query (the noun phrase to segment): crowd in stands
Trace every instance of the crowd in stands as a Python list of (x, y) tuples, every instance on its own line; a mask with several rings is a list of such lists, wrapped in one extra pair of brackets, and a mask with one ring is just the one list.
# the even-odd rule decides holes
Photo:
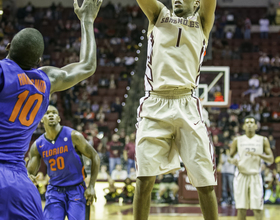
[[(114, 133), (114, 126), (109, 128), (107, 120), (115, 112), (115, 122), (122, 117), (122, 108), (124, 104), (124, 95), (132, 80), (131, 73), (134, 69), (136, 53), (139, 48), (139, 41), (141, 34), (142, 26), (136, 24), (137, 20), (143, 20), (144, 16), (137, 5), (124, 7), (123, 5), (110, 3), (102, 7), (96, 20), (94, 29), (97, 43), (98, 55), (98, 69), (95, 75), (64, 92), (51, 95), (50, 104), (56, 106), (61, 113), (63, 125), (71, 126), (82, 133), (99, 154), (101, 161), (101, 168), (98, 176), (98, 180), (108, 181), (108, 188), (104, 189), (107, 201), (117, 201), (121, 197), (125, 202), (132, 203), (134, 188), (130, 182), (136, 180), (135, 161), (135, 133), (126, 134), (125, 130), (120, 129), (118, 133)], [(275, 156), (277, 156), (276, 145), (272, 129), (263, 125), (267, 123), (273, 123), (280, 122), (280, 107), (279, 103), (280, 89), (280, 81), (279, 77), (280, 65), (279, 51), (266, 49), (265, 44), (259, 45), (260, 39), (265, 42), (272, 38), (277, 41), (278, 35), (269, 33), (269, 25), (276, 25), (276, 7), (270, 3), (268, 9), (260, 9), (259, 17), (252, 19), (249, 15), (239, 16), (229, 10), (217, 9), (212, 47), (213, 60), (206, 61), (204, 65), (219, 65), (223, 64), (231, 66), (231, 81), (239, 83), (243, 81), (247, 83), (239, 94), (232, 99), (232, 103), (228, 109), (208, 108), (210, 124), (209, 130), (211, 133), (216, 154), (216, 164), (222, 175), (223, 189), (222, 204), (234, 204), (232, 185), (234, 166), (227, 163), (227, 152), (234, 137), (242, 134), (242, 119), (247, 115), (253, 115), (259, 122), (259, 133), (265, 131)], [(60, 4), (52, 3), (49, 8), (36, 8), (29, 2), (24, 8), (15, 9), (10, 5), (5, 8), (0, 27), (0, 56), (2, 60), (6, 55), (5, 48), (15, 33), (26, 27), (35, 27), (44, 34), (45, 48), (42, 65), (54, 65), (60, 67), (79, 60), (80, 40), (80, 25), (72, 9), (65, 8)], [(279, 181), (280, 167), (280, 157), (276, 169), (267, 164), (263, 164), (262, 171), (264, 183), (264, 200), (268, 203), (280, 203), (280, 185)], [(160, 184), (156, 199), (161, 202), (177, 202), (178, 195), (178, 172), (170, 175), (159, 176), (157, 180)], [(43, 199), (48, 177), (40, 174), (38, 188)], [(240, 67), (239, 63), (244, 60), (248, 55), (254, 63), (252, 65)], [(114, 185), (114, 181), (125, 181), (125, 187), (120, 191)], [(250, 33), (253, 24), (259, 24), (260, 29), (258, 34)], [(84, 157), (86, 171), (90, 172), (90, 161)], [(36, 131), (37, 134), (41, 134), (45, 131), (40, 123)], [(279, 98), (275, 106), (267, 98)], [(110, 71), (106, 70), (111, 67)]]

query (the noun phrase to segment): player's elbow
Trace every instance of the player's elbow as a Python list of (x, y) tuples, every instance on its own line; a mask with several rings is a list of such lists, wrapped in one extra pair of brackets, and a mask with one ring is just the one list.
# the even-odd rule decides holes
[(85, 75), (88, 77), (94, 74), (96, 70), (97, 67), (96, 62), (83, 62), (82, 69)]

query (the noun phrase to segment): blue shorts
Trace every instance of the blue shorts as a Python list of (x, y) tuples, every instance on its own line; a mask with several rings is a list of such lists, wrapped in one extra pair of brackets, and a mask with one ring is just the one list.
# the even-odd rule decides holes
[(44, 211), (44, 216), (45, 220), (64, 220), (66, 215), (69, 220), (84, 220), (86, 211), (86, 200), (84, 196), (85, 187), (81, 185), (66, 187), (59, 187), (48, 185), (46, 193), (46, 203)]
[(42, 220), (43, 216), (40, 195), (37, 189), (32, 182), (28, 177), (26, 168), (22, 165), (18, 164), (13, 164), (1, 162), (0, 165), (0, 220), (37, 220)]

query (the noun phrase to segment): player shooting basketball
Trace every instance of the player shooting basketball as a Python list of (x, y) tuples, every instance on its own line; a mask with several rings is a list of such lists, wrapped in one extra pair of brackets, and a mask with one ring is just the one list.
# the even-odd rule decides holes
[(194, 0), (172, 0), (172, 10), (168, 10), (161, 2), (154, 0), (136, 0), (149, 20), (148, 35), (148, 50), (145, 77), (145, 89), (146, 95), (140, 101), (140, 105), (138, 109), (138, 128), (136, 137), (136, 160), (137, 176), (134, 204), (134, 220), (147, 220), (150, 208), (151, 193), (156, 176), (167, 173), (180, 168), (180, 155), (186, 167), (190, 181), (197, 188), (202, 212), (206, 220), (214, 220), (218, 219), (217, 203), (213, 185), (216, 185), (215, 168), (213, 161), (213, 150), (210, 144), (203, 118), (199, 99), (194, 96), (194, 91), (199, 82), (200, 68), (208, 42), (208, 38), (214, 22), (214, 13), (216, 6), (216, 0), (203, 0), (199, 2)]

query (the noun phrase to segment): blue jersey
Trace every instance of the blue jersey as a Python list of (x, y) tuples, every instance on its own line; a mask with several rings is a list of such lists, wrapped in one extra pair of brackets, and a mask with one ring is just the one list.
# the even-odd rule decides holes
[(47, 166), (47, 172), (50, 178), (50, 184), (54, 186), (71, 186), (76, 185), (83, 182), (85, 176), (83, 162), (81, 155), (77, 153), (73, 145), (71, 135), (72, 129), (64, 125), (54, 141), (48, 140), (43, 133), (36, 141), (36, 145), (39, 152), (44, 161)]
[(47, 109), (49, 102), (50, 89), (51, 85), (48, 76), (42, 71), (38, 69), (27, 70), (23, 70), (13, 61), (8, 59), (4, 59), (0, 61), (1, 80), (0, 99), (0, 161), (5, 161), (13, 163), (20, 163), (24, 164), (24, 156), (29, 147), (30, 140), (34, 131)]

